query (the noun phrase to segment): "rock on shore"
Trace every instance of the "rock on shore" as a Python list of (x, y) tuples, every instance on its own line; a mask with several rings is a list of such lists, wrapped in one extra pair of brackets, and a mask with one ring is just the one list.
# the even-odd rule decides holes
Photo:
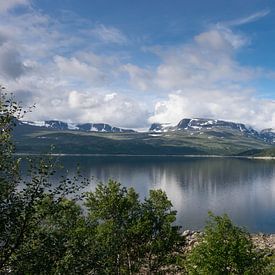
[[(264, 251), (271, 256), (271, 255), (275, 255), (275, 234), (270, 234), (258, 233), (256, 234), (251, 234), (251, 237), (253, 242), (257, 248)], [(199, 236), (203, 236), (204, 233), (199, 231), (185, 230), (182, 234), (186, 239), (187, 246), (186, 247), (186, 252), (191, 250), (192, 248), (198, 241)]]

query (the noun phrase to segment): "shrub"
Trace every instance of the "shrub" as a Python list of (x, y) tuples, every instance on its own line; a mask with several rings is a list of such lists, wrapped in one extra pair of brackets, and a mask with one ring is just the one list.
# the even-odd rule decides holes
[(209, 219), (205, 228), (205, 231), (199, 242), (192, 250), (187, 257), (186, 267), (188, 274), (248, 274), (265, 274), (265, 269), (268, 263), (263, 254), (255, 251), (255, 248), (249, 235), (245, 230), (234, 225), (227, 215), (219, 216), (215, 216), (211, 213), (209, 213)]

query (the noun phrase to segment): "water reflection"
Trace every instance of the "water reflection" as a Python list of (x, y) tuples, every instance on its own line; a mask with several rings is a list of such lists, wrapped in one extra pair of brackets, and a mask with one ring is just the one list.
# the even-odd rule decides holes
[(149, 189), (160, 188), (166, 191), (178, 212), (178, 221), (184, 228), (199, 229), (203, 227), (205, 219), (209, 210), (217, 214), (226, 213), (238, 224), (246, 227), (251, 231), (275, 232), (275, 161), (265, 161), (241, 159), (201, 158), (186, 158), (120, 157), (61, 157), (60, 160), (68, 170), (71, 177), (75, 170), (76, 164), (80, 165), (83, 175), (92, 179), (91, 183), (86, 190), (93, 190), (98, 181), (107, 182), (111, 177), (126, 186), (133, 186), (142, 198), (148, 194)]

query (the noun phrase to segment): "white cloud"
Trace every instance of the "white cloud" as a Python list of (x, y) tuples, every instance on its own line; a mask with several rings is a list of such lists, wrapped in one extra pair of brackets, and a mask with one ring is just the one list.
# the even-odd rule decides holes
[(61, 76), (70, 78), (79, 82), (82, 80), (93, 83), (94, 84), (100, 83), (100, 84), (104, 83), (107, 77), (104, 72), (99, 69), (99, 68), (86, 63), (87, 62), (82, 62), (75, 57), (67, 58), (60, 56), (54, 56), (54, 61), (58, 69)]
[(121, 70), (126, 72), (128, 73), (130, 77), (130, 81), (133, 85), (134, 87), (139, 89), (140, 90), (145, 91), (149, 89), (150, 88), (153, 75), (151, 70), (138, 67), (138, 66), (131, 64), (126, 64), (121, 67)]
[[(91, 43), (86, 44), (86, 38), (81, 35), (73, 37), (62, 30), (64, 26), (58, 21), (37, 12), (32, 11), (15, 16), (6, 14), (0, 20), (0, 80), (8, 89), (16, 94), (17, 99), (22, 100), (25, 105), (31, 105), (35, 103), (36, 107), (32, 113), (27, 114), (26, 119), (58, 119), (75, 122), (102, 122), (109, 123), (115, 126), (132, 127), (142, 125), (146, 122), (148, 116), (143, 105), (126, 96), (121, 92), (106, 87), (111, 82), (116, 84), (117, 70), (120, 66), (119, 56), (94, 53)], [(120, 44), (119, 39), (123, 38), (116, 29), (104, 29), (106, 38)], [(80, 47), (84, 43), (85, 49)], [(112, 37), (110, 31), (114, 31)], [(99, 89), (95, 92), (95, 87)]]
[[(274, 103), (256, 97), (256, 92), (250, 86), (251, 81), (265, 76), (274, 78), (274, 72), (240, 65), (235, 55), (250, 43), (249, 38), (241, 33), (233, 32), (228, 26), (220, 25), (198, 34), (188, 43), (164, 49), (157, 47), (154, 53), (159, 57), (159, 65), (142, 67), (129, 61), (128, 54), (110, 50), (109, 44), (127, 45), (128, 39), (121, 31), (113, 27), (100, 24), (91, 30), (91, 26), (85, 26), (72, 34), (67, 32), (69, 26), (65, 26), (58, 20), (32, 10), (16, 16), (5, 12), (0, 19), (0, 81), (28, 105), (37, 104), (37, 110), (28, 115), (28, 119), (57, 119), (75, 122), (103, 122), (122, 127), (145, 127), (148, 122), (169, 122), (176, 123), (184, 117), (208, 117), (245, 122), (259, 128), (275, 126), (275, 110)], [(258, 19), (263, 13), (242, 20), (242, 23)], [(103, 47), (106, 43), (109, 54), (105, 54)], [(151, 106), (156, 106), (149, 115), (148, 111)]]
[(158, 66), (154, 82), (159, 87), (165, 89), (181, 89), (187, 87), (193, 88), (196, 87), (212, 87), (215, 85), (223, 83), (233, 83), (246, 81), (254, 77), (258, 72), (257, 70), (239, 65), (234, 57), (235, 51), (245, 44), (246, 39), (239, 35), (237, 35), (226, 29), (215, 28), (206, 32), (204, 32), (194, 37), (193, 43), (171, 50), (161, 56), (164, 61)]
[(230, 29), (219, 26), (217, 26), (217, 27), (208, 31), (202, 33), (194, 37), (194, 41), (198, 44), (198, 46), (204, 49), (210, 49), (216, 51), (221, 51), (226, 52), (230, 51), (235, 50), (243, 46), (248, 42), (247, 38), (242, 35), (240, 35), (233, 33)]
[(10, 10), (16, 7), (16, 6), (25, 5), (29, 5), (29, 0), (1, 0), (0, 3), (0, 13), (9, 11)]
[(252, 14), (246, 17), (239, 18), (231, 21), (225, 22), (222, 24), (229, 27), (235, 26), (238, 26), (254, 22), (266, 16), (270, 13), (270, 10), (268, 9), (266, 9)]
[(207, 89), (187, 91), (179, 91), (170, 93), (167, 100), (158, 101), (155, 105), (155, 114), (148, 119), (152, 123), (157, 121), (162, 123), (167, 122), (176, 124), (183, 118), (193, 118), (195, 117), (220, 119), (230, 121), (241, 122), (252, 126), (258, 129), (269, 128), (275, 125), (275, 103), (267, 100), (257, 98), (253, 95), (253, 91), (246, 90), (236, 87), (231, 89), (215, 90), (207, 90)]
[(75, 118), (77, 121), (84, 122), (90, 121), (91, 122), (102, 122), (109, 123), (116, 126), (127, 127), (137, 127), (146, 124), (147, 111), (142, 104), (130, 98), (117, 93), (112, 91), (106, 92), (90, 91), (92, 92), (71, 91), (68, 96), (68, 107), (74, 111), (78, 112), (77, 111), (81, 110)]
[(246, 82), (256, 77), (262, 73), (261, 69), (242, 66), (236, 61), (235, 56), (237, 51), (246, 45), (249, 41), (247, 37), (243, 35), (234, 33), (231, 30), (224, 27), (217, 26), (209, 30), (196, 35), (190, 43), (166, 49), (162, 49), (159, 47), (151, 49), (152, 52), (159, 56), (160, 60), (159, 64), (155, 68), (149, 67), (140, 67), (134, 64), (126, 64), (121, 68), (129, 74), (129, 79), (133, 86), (143, 90), (161, 90), (168, 93), (172, 90), (182, 89), (188, 87), (191, 89), (195, 87), (212, 87), (216, 85), (237, 83), (242, 82)]
[(272, 77), (273, 73), (259, 68), (246, 67), (238, 63), (235, 58), (237, 51), (249, 43), (248, 38), (242, 35), (234, 33), (229, 29), (218, 26), (195, 36), (191, 43), (164, 51), (156, 50), (161, 60), (155, 71), (148, 71), (133, 65), (127, 65), (129, 77), (133, 85), (149, 90), (161, 90), (162, 97), (166, 94), (168, 98), (160, 100), (155, 99), (155, 108), (154, 113), (148, 120), (150, 123), (157, 122), (163, 123), (168, 122), (176, 124), (184, 117), (206, 117), (247, 123), (257, 128), (275, 127), (275, 104), (267, 100), (258, 98), (254, 89), (244, 87), (249, 87), (251, 81), (263, 77)]
[(119, 29), (112, 27), (108, 27), (102, 24), (100, 24), (93, 29), (88, 32), (92, 35), (93, 35), (100, 40), (105, 43), (123, 44), (127, 43), (128, 39), (127, 38)]

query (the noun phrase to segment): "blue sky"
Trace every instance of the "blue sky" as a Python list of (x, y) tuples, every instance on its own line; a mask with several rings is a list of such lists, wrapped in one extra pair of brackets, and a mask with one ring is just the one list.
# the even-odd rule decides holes
[(26, 105), (36, 104), (36, 109), (25, 118), (35, 120), (56, 119), (72, 122), (104, 122), (117, 126), (135, 128), (145, 128), (153, 122), (170, 123), (175, 124), (184, 117), (205, 117), (243, 122), (259, 129), (275, 127), (275, 5), (274, 1), (257, 0), (211, 0), (207, 1), (161, 0), (132, 1), (126, 0), (54, 0), (0, 0), (0, 81)]

